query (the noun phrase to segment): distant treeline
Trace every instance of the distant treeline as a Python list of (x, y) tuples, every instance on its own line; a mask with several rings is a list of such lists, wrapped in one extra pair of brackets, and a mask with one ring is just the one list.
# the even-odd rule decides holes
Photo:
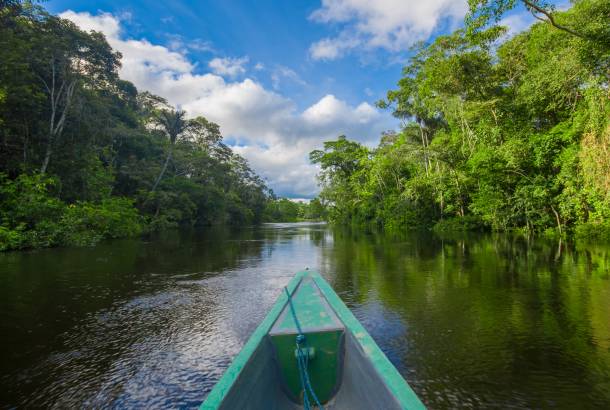
[(326, 219), (326, 210), (319, 199), (315, 198), (308, 202), (297, 202), (284, 198), (273, 200), (274, 201), (269, 201), (265, 209), (264, 216), (264, 222), (286, 222), (309, 221), (322, 221)]
[(86, 245), (95, 243), (102, 239), (137, 235), (143, 232), (185, 225), (233, 224), (242, 225), (282, 219), (283, 214), (275, 211), (276, 204), (280, 204), (261, 178), (253, 172), (246, 161), (223, 143), (219, 126), (201, 117), (190, 119), (170, 106), (164, 99), (146, 92), (139, 92), (133, 84), (118, 77), (121, 54), (111, 48), (102, 33), (82, 31), (70, 21), (48, 14), (40, 6), (18, 1), (1, 1), (0, 6), (0, 250), (61, 245)]
[[(562, 235), (573, 232), (586, 236), (610, 235), (610, 0), (583, 0), (574, 2), (570, 10), (559, 12), (538, 1), (471, 0), (466, 27), (417, 47), (396, 88), (378, 106), (391, 109), (404, 125), (401, 132), (384, 134), (377, 149), (370, 149), (344, 137), (325, 143), (323, 149), (310, 153), (311, 161), (321, 166), (320, 182), (323, 188), (321, 199), (328, 209), (330, 220), (341, 224), (376, 225), (399, 230), (409, 228), (518, 230)], [(511, 38), (507, 38), (506, 29), (494, 24), (515, 4), (522, 4), (541, 21)]]

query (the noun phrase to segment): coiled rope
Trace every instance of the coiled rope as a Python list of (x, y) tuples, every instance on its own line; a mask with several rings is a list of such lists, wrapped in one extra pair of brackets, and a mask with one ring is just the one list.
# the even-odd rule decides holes
[(319, 401), (311, 385), (308, 372), (309, 349), (307, 347), (306, 337), (303, 333), (297, 317), (290, 293), (286, 287), (284, 287), (288, 300), (292, 316), (297, 328), (298, 333), (296, 337), (297, 362), (303, 395), (304, 409), (309, 410), (311, 409), (310, 400), (310, 396), (320, 410), (324, 410), (324, 408)]

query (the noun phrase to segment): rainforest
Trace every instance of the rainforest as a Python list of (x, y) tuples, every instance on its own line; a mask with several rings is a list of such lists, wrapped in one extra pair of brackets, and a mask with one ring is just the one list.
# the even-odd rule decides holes
[(276, 196), (261, 176), (223, 138), (219, 125), (201, 116), (189, 116), (186, 111), (118, 76), (122, 55), (111, 47), (102, 32), (82, 30), (72, 22), (52, 14), (34, 2), (3, 1), (0, 14), (0, 250), (69, 245), (93, 245), (104, 239), (133, 236), (177, 227), (221, 225), (242, 226), (274, 221), (327, 220), (333, 224), (380, 228), (389, 231), (432, 229), (437, 231), (474, 230), (515, 231), (564, 237), (573, 235), (595, 239), (610, 236), (610, 2), (603, 0), (580, 0), (563, 10), (547, 9), (541, 2), (523, 2), (539, 21), (517, 34), (502, 26), (502, 15), (520, 2), (501, 0), (470, 0), (464, 27), (419, 44), (405, 54), (410, 56), (396, 87), (376, 104), (400, 119), (400, 128), (384, 132), (375, 148), (342, 135), (310, 153), (310, 162), (319, 167), (320, 198), (300, 203)]
[(610, 227), (610, 1), (578, 0), (569, 10), (554, 12), (526, 30), (513, 36), (498, 21), (504, 11), (515, 5), (514, 1), (471, 1), (465, 28), (437, 38), (430, 44), (418, 44), (396, 87), (377, 106), (391, 110), (403, 124), (400, 132), (386, 132), (374, 149), (342, 136), (310, 154), (311, 161), (320, 165), (321, 200), (328, 206), (329, 220), (342, 224), (376, 226), (395, 231), (414, 227), (444, 231), (467, 230), (516, 230), (527, 234), (541, 233), (553, 236), (577, 235), (589, 238), (609, 237)]
[(0, 0), (0, 408), (290, 408), (409, 408), (610, 409), (610, 0), (368, 0), (266, 1)]
[(242, 226), (268, 221), (294, 221), (300, 218), (319, 219), (321, 210), (311, 213), (307, 204), (277, 198), (246, 160), (225, 144), (218, 125), (202, 117), (188, 118), (185, 111), (172, 107), (164, 98), (136, 88), (133, 84), (120, 78), (121, 54), (113, 50), (102, 33), (83, 31), (70, 21), (50, 14), (40, 6), (29, 2), (2, 1), (0, 12), (0, 250), (32, 248), (66, 245), (93, 245), (104, 239), (126, 237), (178, 227), (220, 225)]

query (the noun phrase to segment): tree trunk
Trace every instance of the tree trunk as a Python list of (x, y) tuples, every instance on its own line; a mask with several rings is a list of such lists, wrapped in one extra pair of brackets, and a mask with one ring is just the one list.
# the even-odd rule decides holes
[[(41, 174), (46, 173), (53, 151), (53, 146), (55, 139), (59, 137), (63, 132), (67, 114), (71, 106), (72, 99), (76, 84), (76, 80), (72, 80), (68, 83), (65, 79), (57, 91), (56, 84), (55, 61), (51, 61), (52, 73), (52, 80), (50, 86), (44, 79), (43, 82), (49, 93), (51, 106), (51, 113), (49, 121), (49, 129), (47, 145), (43, 162), (40, 169)], [(59, 119), (56, 123), (56, 118), (61, 105), (63, 98), (63, 108)]]
[(562, 229), (560, 217), (558, 213), (552, 205), (551, 204), (551, 209), (555, 216), (559, 233), (561, 236), (562, 234)]
[(163, 177), (164, 173), (165, 173), (170, 160), (171, 160), (172, 153), (172, 149), (171, 146), (167, 156), (161, 171), (154, 184), (151, 190), (151, 192), (155, 192), (159, 184)]
[(50, 136), (48, 141), (46, 150), (43, 162), (41, 166), (40, 171), (41, 174), (45, 174), (49, 164), (52, 153), (52, 139)]
[(424, 133), (423, 127), (419, 121), (418, 122), (423, 149), (424, 157), (424, 161), (426, 176), (429, 176), (429, 165), (428, 161), (427, 148), (426, 139)]

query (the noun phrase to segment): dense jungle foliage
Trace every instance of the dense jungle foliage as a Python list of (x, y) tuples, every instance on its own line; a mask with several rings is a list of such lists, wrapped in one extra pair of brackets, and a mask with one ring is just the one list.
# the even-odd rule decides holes
[[(396, 88), (378, 106), (392, 109), (395, 116), (404, 122), (401, 132), (384, 134), (378, 148), (370, 149), (344, 137), (324, 143), (324, 149), (310, 153), (312, 162), (320, 165), (321, 197), (333, 222), (383, 226), (387, 229), (417, 228), (519, 230), (563, 235), (573, 232), (585, 236), (609, 236), (610, 229), (610, 0), (576, 0), (569, 10), (559, 12), (542, 2), (507, 0), (471, 0), (465, 28), (437, 38), (433, 43), (418, 45)], [(505, 13), (520, 2), (541, 21), (511, 38), (507, 37), (505, 29), (497, 23)]]
[(0, 7), (0, 250), (60, 245), (89, 245), (102, 239), (136, 235), (142, 232), (181, 225), (206, 225), (214, 223), (241, 225), (289, 218), (281, 212), (273, 212), (277, 200), (261, 178), (254, 173), (245, 160), (223, 143), (219, 126), (201, 117), (189, 120), (183, 111), (175, 110), (164, 99), (136, 89), (134, 85), (118, 77), (121, 54), (114, 52), (100, 32), (83, 32), (71, 22), (49, 14), (39, 6), (19, 1), (1, 1)]
[(268, 202), (264, 215), (264, 220), (270, 222), (288, 222), (311, 221), (324, 221), (326, 218), (326, 210), (318, 198), (315, 198), (308, 202), (298, 202), (284, 198), (276, 199)]

